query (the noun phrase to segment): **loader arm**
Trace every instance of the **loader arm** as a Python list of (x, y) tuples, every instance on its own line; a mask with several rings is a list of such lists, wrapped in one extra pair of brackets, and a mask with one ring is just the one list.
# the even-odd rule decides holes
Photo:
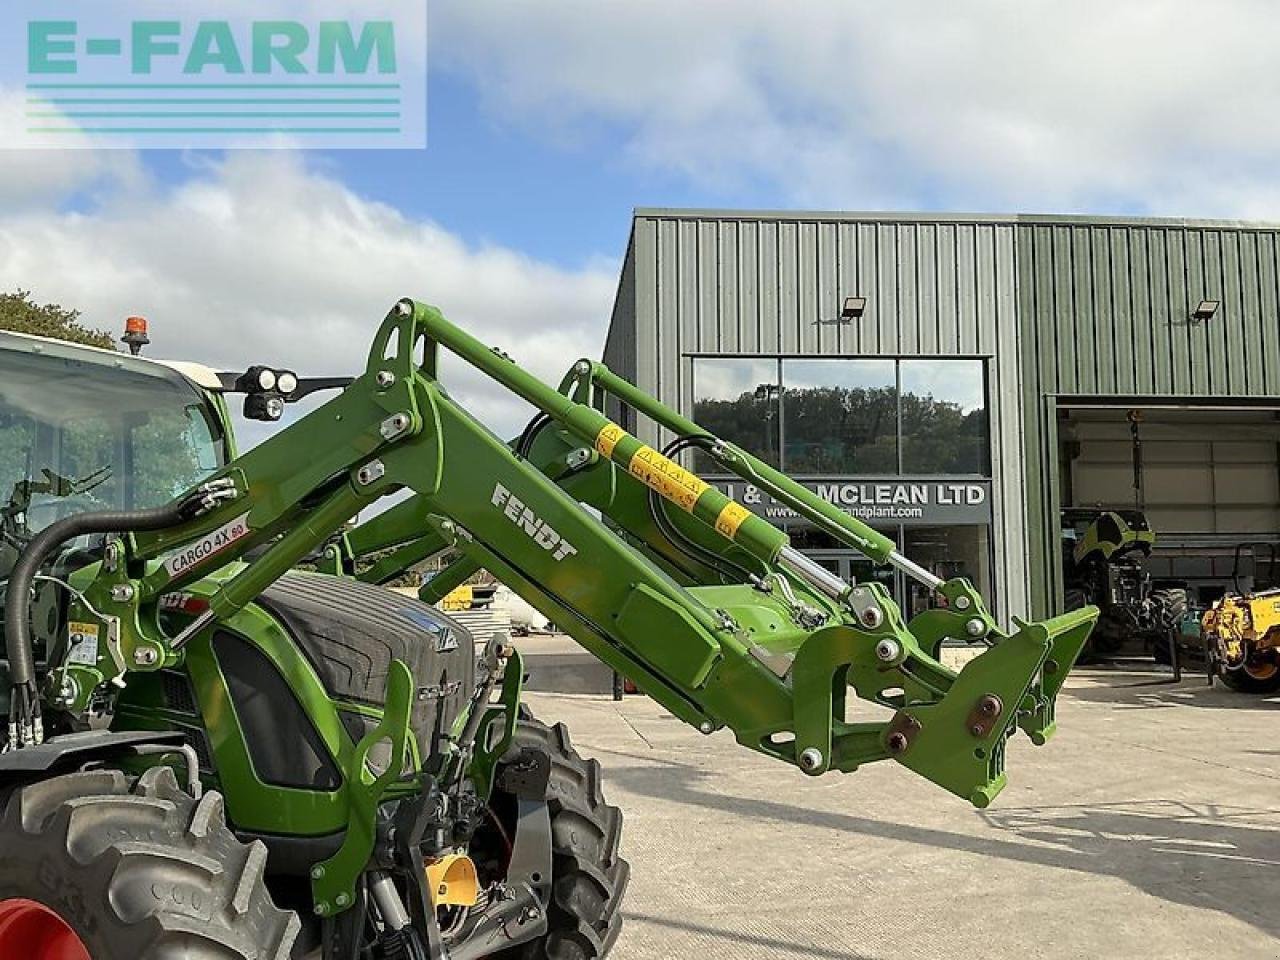
[[(815, 774), (890, 758), (982, 807), (1004, 787), (1005, 741), (1019, 725), (1038, 744), (1054, 731), (1054, 701), (1098, 614), (1090, 608), (1002, 633), (969, 583), (961, 579), (942, 582), (895, 552), (894, 544), (744, 452), (705, 433), (599, 365), (580, 361), (558, 392), (447, 321), (435, 308), (407, 300), (396, 304), (375, 337), (365, 373), (326, 405), (234, 461), (183, 499), (177, 523), (127, 534), (112, 546), (74, 615), (101, 620), (121, 670), (156, 670), (179, 663), (187, 641), (239, 611), (294, 565), (328, 546), (335, 569), (349, 556), (390, 549), (381, 572), (447, 547), (461, 555), (440, 584), (485, 567), (585, 647), (680, 718), (708, 734), (727, 725), (741, 743)], [(599, 410), (611, 394), (764, 488), (856, 549), (924, 581), (947, 602), (908, 623), (881, 585), (844, 583), (791, 548), (785, 534), (623, 430)], [(440, 348), (454, 353), (546, 414), (546, 426), (523, 457), (470, 416), (436, 379)], [(163, 597), (212, 575), (221, 580), (205, 611), (172, 636), (163, 633), (155, 610)], [(988, 648), (957, 674), (938, 662), (939, 646), (948, 637), (984, 642)], [(413, 496), (362, 527), (339, 534), (360, 509), (404, 489)], [(845, 722), (848, 691), (886, 709), (884, 722)], [(91, 692), (78, 685), (80, 702), (63, 702), (62, 709), (83, 710)], [(11, 658), (22, 640), (6, 622)], [(6, 620), (26, 612), (13, 603)], [(254, 549), (253, 563), (236, 563)]]

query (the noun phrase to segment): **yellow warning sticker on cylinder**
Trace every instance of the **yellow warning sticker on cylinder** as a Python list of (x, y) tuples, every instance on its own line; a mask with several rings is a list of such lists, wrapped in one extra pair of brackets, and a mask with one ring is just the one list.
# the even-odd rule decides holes
[(626, 433), (623, 428), (616, 424), (610, 422), (598, 432), (595, 442), (595, 448), (602, 456), (610, 457), (617, 443)]
[(710, 487), (707, 483), (647, 445), (638, 449), (629, 462), (628, 468), (630, 473), (666, 499), (676, 504), (686, 511), (692, 513), (697, 500)]
[(725, 537), (731, 539), (735, 537), (737, 531), (741, 525), (751, 514), (749, 510), (734, 501), (730, 501), (721, 510), (715, 522), (715, 529)]

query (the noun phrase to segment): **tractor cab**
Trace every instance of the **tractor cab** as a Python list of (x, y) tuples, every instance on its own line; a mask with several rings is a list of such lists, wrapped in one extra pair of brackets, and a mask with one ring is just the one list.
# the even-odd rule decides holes
[(1128, 509), (1071, 509), (1063, 512), (1064, 541), (1069, 548), (1069, 564), (1081, 565), (1091, 561), (1114, 561), (1127, 554), (1135, 551), (1149, 557), (1156, 536), (1143, 511)]
[[(23, 548), (44, 528), (74, 513), (92, 510), (137, 510), (161, 506), (221, 468), (236, 454), (216, 376), (192, 365), (187, 373), (167, 364), (52, 339), (0, 331), (0, 611), (4, 606), (9, 578)], [(80, 537), (66, 544), (42, 576), (64, 580), (74, 570), (100, 558), (103, 536)], [(61, 604), (53, 581), (37, 580), (34, 598), (48, 637), (57, 629)], [(0, 653), (0, 708), (7, 710), (7, 662)]]
[(226, 396), (243, 394), (243, 415), (247, 420), (279, 421), (287, 406), (316, 392), (344, 388), (352, 378), (300, 378), (291, 371), (257, 364), (242, 372), (220, 372), (197, 363), (155, 360), (136, 355), (147, 340), (145, 321), (132, 317), (123, 339), (134, 355), (47, 338), (0, 331), (0, 602), (8, 575), (23, 545), (48, 525), (71, 514), (88, 510), (138, 510), (163, 505), (221, 468), (238, 454)]
[(0, 331), (0, 596), (21, 547), (46, 526), (75, 512), (89, 510), (134, 510), (160, 506), (223, 466), (235, 453), (222, 396), (173, 366), (101, 349)]

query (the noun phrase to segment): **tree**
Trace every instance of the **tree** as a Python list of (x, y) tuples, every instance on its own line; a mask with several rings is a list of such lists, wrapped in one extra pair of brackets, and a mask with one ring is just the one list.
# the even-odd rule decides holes
[[(985, 409), (966, 411), (959, 403), (906, 391), (901, 394), (892, 386), (880, 387), (816, 387), (788, 388), (782, 393), (781, 412), (787, 424), (783, 469), (798, 474), (885, 476), (898, 473), (898, 432), (900, 416), (904, 474), (985, 474), (987, 467), (987, 422)], [(713, 434), (738, 445), (774, 465), (778, 464), (779, 400), (744, 391), (737, 399), (699, 399), (695, 404), (695, 420)], [(709, 457), (696, 460), (699, 472), (720, 472)]]
[(27, 334), (59, 339), (106, 349), (115, 349), (114, 339), (110, 333), (85, 326), (79, 322), (81, 311), (63, 307), (57, 304), (38, 304), (33, 300), (29, 291), (19, 289), (12, 293), (0, 293), (0, 329)]

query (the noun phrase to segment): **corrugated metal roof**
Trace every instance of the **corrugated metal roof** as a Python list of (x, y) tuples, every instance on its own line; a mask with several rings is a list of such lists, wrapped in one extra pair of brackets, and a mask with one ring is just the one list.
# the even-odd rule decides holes
[(922, 211), (753, 210), (708, 208), (680, 208), (638, 207), (633, 210), (634, 218), (663, 219), (722, 220), (842, 221), (866, 221), (902, 223), (974, 223), (1091, 225), (1175, 228), (1201, 228), (1247, 230), (1280, 230), (1280, 221), (1217, 218), (1145, 217), (1134, 215), (1101, 215), (1058, 213), (975, 213), (940, 211), (936, 212)]

